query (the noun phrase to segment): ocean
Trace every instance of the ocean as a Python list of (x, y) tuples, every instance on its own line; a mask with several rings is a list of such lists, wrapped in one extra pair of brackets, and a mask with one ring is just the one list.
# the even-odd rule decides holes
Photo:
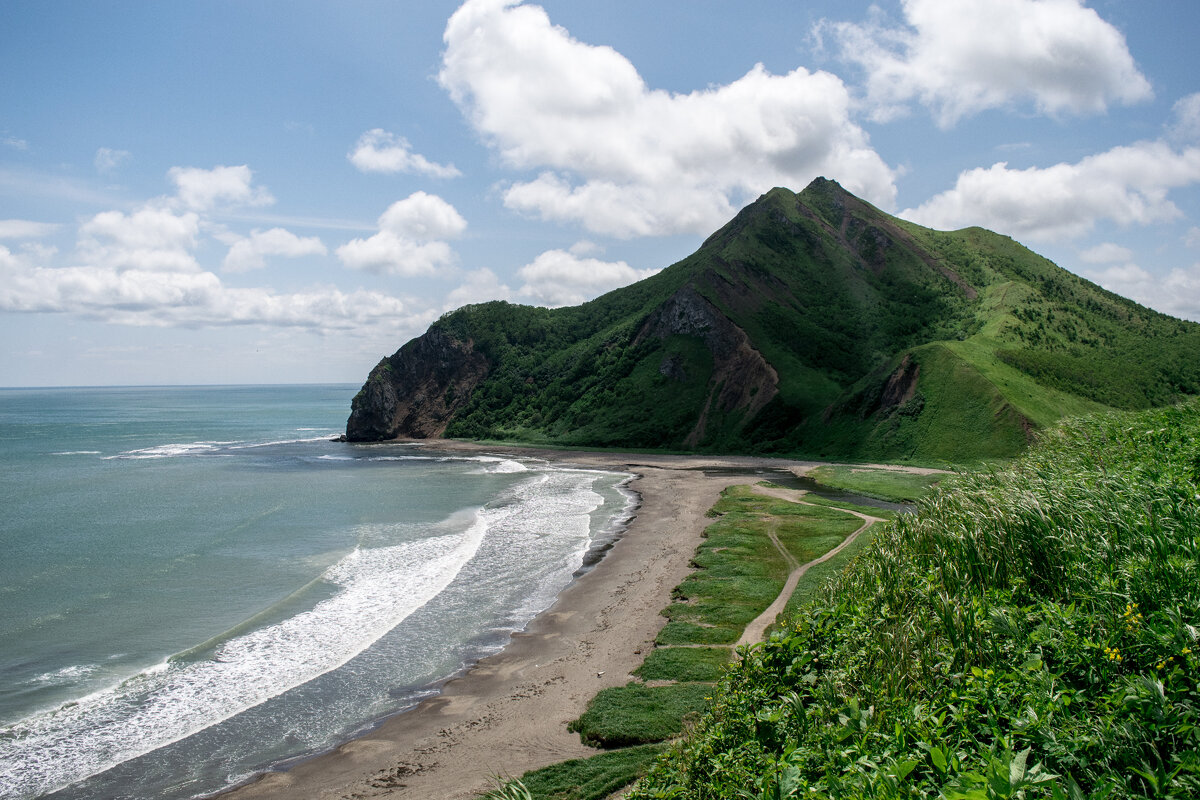
[(626, 474), (567, 468), (535, 460), (441, 452), (432, 446), (395, 443), (360, 445), (331, 441), (342, 429), (356, 385), (298, 386), (0, 389), (0, 798), (188, 798), (212, 794), (263, 771), (329, 749), (420, 701), (469, 664), (506, 644), (619, 534), (634, 508)]

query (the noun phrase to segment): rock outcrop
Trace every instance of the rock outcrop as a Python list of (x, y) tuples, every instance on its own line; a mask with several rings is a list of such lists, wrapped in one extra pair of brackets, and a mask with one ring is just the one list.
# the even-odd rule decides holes
[(753, 345), (746, 332), (730, 320), (692, 287), (686, 285), (648, 317), (634, 341), (635, 346), (648, 337), (664, 340), (673, 335), (692, 336), (702, 340), (710, 353), (714, 365), (704, 406), (700, 409), (694, 426), (682, 443), (692, 449), (704, 440), (709, 413), (714, 407), (726, 412), (741, 411), (746, 419), (752, 419), (778, 393), (778, 374)]
[(372, 371), (363, 387), (353, 400), (346, 431), (347, 441), (377, 441), (401, 438), (421, 439), (440, 436), (453, 415), (469, 398), (473, 390), (488, 374), (488, 364), (484, 356), (474, 349), (473, 342), (460, 342), (435, 325), (422, 336), (409, 342), (393, 355), (381, 360)]

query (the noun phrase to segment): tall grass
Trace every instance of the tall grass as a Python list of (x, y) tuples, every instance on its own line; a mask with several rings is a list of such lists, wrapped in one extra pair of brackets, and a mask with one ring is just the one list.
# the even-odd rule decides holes
[(1200, 797), (1200, 519), (1200, 402), (1179, 407), (1074, 420), (1044, 435), (1037, 446), (1010, 468), (966, 476), (922, 503), (918, 514), (901, 518), (877, 531), (873, 543), (827, 593), (729, 671), (708, 715), (632, 793), (631, 798), (827, 797), (832, 798), (1053, 798)]

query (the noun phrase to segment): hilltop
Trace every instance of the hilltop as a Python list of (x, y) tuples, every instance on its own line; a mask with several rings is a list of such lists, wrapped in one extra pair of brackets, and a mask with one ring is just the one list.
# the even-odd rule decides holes
[(690, 256), (653, 276), (579, 306), (554, 310), (496, 302), (467, 306), (446, 315), (375, 367), (353, 403), (346, 436), (352, 441), (440, 437), (500, 439), (542, 444), (803, 455), (827, 458), (958, 462), (1016, 455), (1036, 431), (1066, 416), (1109, 408), (1138, 409), (1167, 404), (1200, 392), (1200, 326), (1155, 312), (1073, 275), (1007, 237), (977, 227), (942, 233), (889, 216), (827, 179), (817, 179), (799, 194), (777, 187), (745, 208)]

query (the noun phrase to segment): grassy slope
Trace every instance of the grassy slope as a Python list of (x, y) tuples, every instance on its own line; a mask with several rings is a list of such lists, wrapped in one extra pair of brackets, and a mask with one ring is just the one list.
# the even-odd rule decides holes
[[(741, 634), (741, 627), (716, 625), (702, 619), (698, 622), (669, 622), (657, 639), (658, 646), (639, 671), (642, 678), (678, 682), (651, 686), (636, 682), (598, 692), (583, 715), (569, 726), (588, 744), (619, 749), (591, 758), (566, 762), (530, 772), (492, 792), (488, 797), (548, 800), (590, 800), (608, 795), (595, 790), (597, 785), (613, 788), (627, 785), (644, 773), (657, 751), (646, 749), (663, 745), (630, 746), (675, 739), (708, 703), (714, 690), (712, 683), (731, 659), (729, 648), (671, 646), (703, 644), (732, 644)], [(744, 534), (753, 520), (753, 533), (765, 541), (768, 531), (787, 531), (779, 538), (797, 557), (810, 558), (824, 552), (822, 540), (839, 531), (843, 534), (858, 527), (858, 519), (836, 510), (832, 501), (810, 495), (807, 499), (819, 502), (822, 507), (811, 508), (763, 496), (744, 486), (728, 489), (711, 514), (733, 517)], [(838, 573), (870, 536), (864, 533), (856, 543), (831, 560), (810, 569), (797, 586), (792, 600), (812, 593)], [(708, 569), (720, 571), (721, 561), (735, 562), (746, 556), (746, 551), (709, 547)], [(720, 536), (725, 527), (714, 524), (708, 534)], [(890, 517), (890, 513), (867, 507), (860, 510)]]
[[(829, 464), (815, 467), (807, 472), (806, 476), (824, 486), (878, 499), (901, 503), (913, 503), (928, 494), (930, 490), (952, 476), (945, 473), (920, 474), (906, 471), (846, 465)], [(885, 512), (867, 507), (853, 508), (875, 516), (891, 518)]]
[(836, 579), (854, 560), (857, 556), (868, 548), (873, 540), (875, 532), (882, 523), (875, 523), (856, 538), (852, 543), (829, 560), (811, 567), (797, 584), (783, 611), (779, 616), (779, 621), (768, 630), (769, 633), (791, 620), (801, 608), (817, 599), (831, 581)]
[(727, 677), (710, 713), (629, 797), (729, 798), (750, 787), (752, 797), (1104, 798), (1200, 796), (1200, 641), (1200, 402), (1181, 407), (1066, 422), (1009, 469), (969, 475), (923, 504), (919, 514), (902, 518), (877, 532), (872, 546), (823, 597), (824, 606), (809, 606)]

